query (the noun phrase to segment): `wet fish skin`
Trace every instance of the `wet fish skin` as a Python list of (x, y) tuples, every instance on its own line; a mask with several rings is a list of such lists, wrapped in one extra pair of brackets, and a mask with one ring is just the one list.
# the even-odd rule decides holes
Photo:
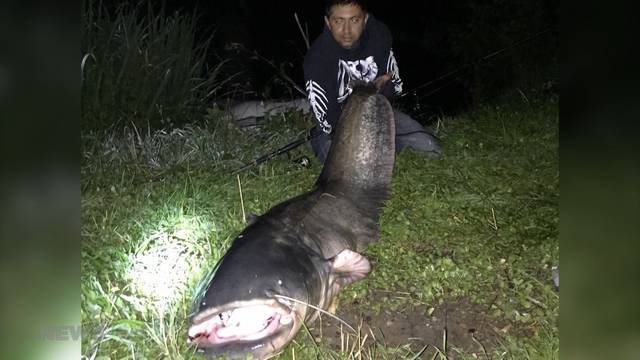
[(395, 132), (392, 108), (384, 96), (377, 94), (375, 87), (369, 84), (356, 84), (342, 112), (325, 165), (312, 190), (275, 206), (243, 230), (205, 281), (195, 303), (196, 312), (191, 316), (191, 326), (188, 332), (189, 341), (194, 343), (210, 357), (225, 355), (232, 358), (243, 357), (250, 354), (259, 359), (269, 358), (285, 347), (295, 337), (303, 322), (312, 323), (320, 313), (302, 303), (307, 303), (326, 310), (341, 287), (365, 277), (370, 270), (369, 262), (361, 253), (369, 243), (378, 239), (380, 210), (388, 196), (395, 157)]

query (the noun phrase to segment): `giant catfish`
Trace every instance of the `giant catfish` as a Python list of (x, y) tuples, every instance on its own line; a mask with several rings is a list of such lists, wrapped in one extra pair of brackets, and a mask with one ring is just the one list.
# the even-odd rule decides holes
[(357, 83), (343, 108), (326, 162), (312, 190), (277, 205), (258, 218), (237, 236), (226, 253), (204, 281), (194, 304), (194, 312), (188, 332), (188, 341), (196, 346), (208, 356), (246, 357), (250, 354), (257, 359), (268, 358), (282, 349), (293, 339), (303, 323), (310, 324), (320, 313), (314, 308), (329, 309), (340, 287), (365, 277), (370, 272), (370, 263), (361, 253), (369, 243), (379, 238), (379, 218), (382, 205), (388, 197), (395, 157), (395, 128), (392, 107), (386, 98), (378, 93), (372, 84)]

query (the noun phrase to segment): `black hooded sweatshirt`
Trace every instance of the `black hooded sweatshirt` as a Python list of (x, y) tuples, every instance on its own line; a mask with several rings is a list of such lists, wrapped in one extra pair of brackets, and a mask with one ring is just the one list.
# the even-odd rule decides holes
[(386, 25), (370, 15), (358, 42), (349, 49), (343, 48), (333, 37), (328, 27), (325, 25), (323, 33), (314, 41), (304, 59), (303, 65), (306, 89), (309, 102), (319, 126), (325, 133), (330, 134), (338, 119), (342, 105), (352, 91), (349, 84), (349, 79), (371, 81), (378, 77), (387, 73), (391, 73), (391, 80), (386, 85), (382, 93), (389, 98), (402, 92), (402, 85), (397, 64), (392, 49), (392, 36)]

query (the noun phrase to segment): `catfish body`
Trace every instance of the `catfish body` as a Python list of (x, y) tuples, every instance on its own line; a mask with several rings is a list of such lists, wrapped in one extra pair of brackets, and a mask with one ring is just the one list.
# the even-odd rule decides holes
[(379, 238), (379, 219), (381, 207), (388, 196), (395, 157), (395, 131), (392, 107), (384, 96), (377, 93), (374, 85), (358, 83), (344, 106), (325, 165), (312, 190), (275, 206), (242, 231), (205, 281), (206, 285), (198, 295), (187, 338), (209, 356), (245, 357), (248, 353), (261, 360), (274, 355), (292, 340), (304, 322), (311, 323), (320, 313), (306, 303), (327, 310), (341, 286), (365, 277), (370, 270), (370, 263), (361, 253), (369, 243)]

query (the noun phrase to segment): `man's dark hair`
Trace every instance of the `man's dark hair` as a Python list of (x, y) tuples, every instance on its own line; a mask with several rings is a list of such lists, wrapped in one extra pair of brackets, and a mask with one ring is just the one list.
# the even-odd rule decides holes
[(326, 16), (330, 15), (331, 8), (334, 6), (351, 5), (355, 5), (360, 7), (366, 14), (367, 11), (366, 4), (365, 0), (329, 0), (325, 1), (325, 12)]

